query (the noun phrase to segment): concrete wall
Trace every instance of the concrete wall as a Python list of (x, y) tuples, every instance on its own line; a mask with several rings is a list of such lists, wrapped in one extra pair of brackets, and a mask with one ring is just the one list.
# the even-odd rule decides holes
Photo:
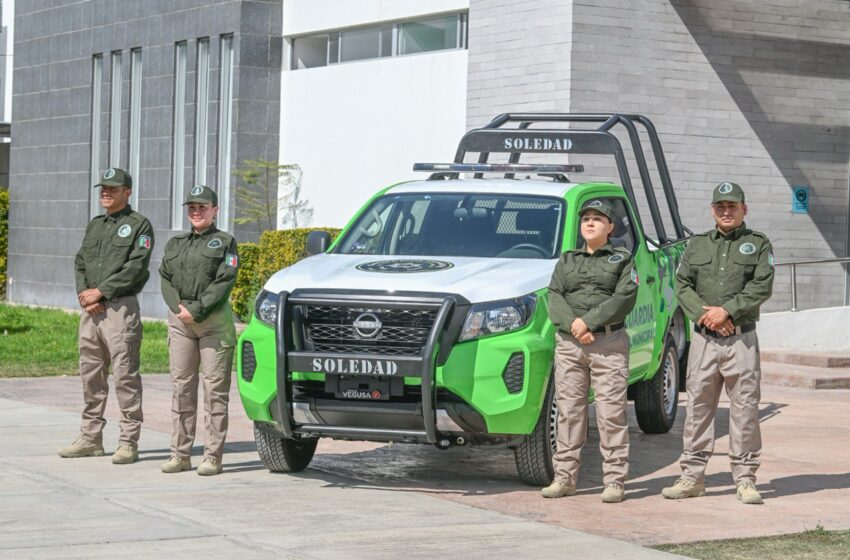
[[(850, 12), (846, 4), (825, 0), (802, 2), (779, 0), (756, 1), (700, 0), (575, 0), (574, 5), (572, 108), (577, 111), (622, 110), (649, 114), (660, 131), (685, 223), (697, 232), (713, 227), (708, 205), (711, 187), (724, 180), (741, 183), (749, 197), (748, 225), (769, 235), (773, 242), (777, 261), (845, 256), (848, 206), (848, 136), (850, 120), (850, 72), (847, 65), (850, 34)], [(800, 307), (840, 304), (843, 285), (840, 265), (798, 269)], [(791, 214), (791, 190), (794, 185), (811, 186), (811, 215)], [(788, 268), (778, 269), (775, 295), (765, 309), (789, 308)]]
[[(192, 188), (194, 143), (195, 47), (198, 37), (210, 37), (211, 56), (208, 184), (216, 187), (219, 35), (233, 33), (235, 45), (233, 119), (231, 158), (235, 164), (246, 158), (274, 159), (278, 152), (280, 40), (282, 0), (200, 0), (190, 3), (159, 3), (95, 0), (72, 3), (56, 0), (36, 2), (18, 2), (16, 17), (14, 84), (15, 140), (12, 150), (9, 262), (9, 299), (18, 302), (65, 306), (76, 306), (73, 284), (73, 259), (88, 221), (91, 190), (90, 150), (92, 114), (92, 55), (104, 52), (103, 116), (100, 167), (107, 168), (110, 51), (123, 50), (123, 112), (120, 165), (128, 165), (130, 48), (141, 47), (143, 60), (140, 172), (135, 179), (139, 210), (151, 219), (157, 234), (151, 278), (141, 298), (144, 315), (164, 315), (156, 272), (161, 251), (170, 235), (172, 206), (181, 202), (182, 194), (172, 196), (171, 177), (173, 119), (174, 43), (188, 41), (186, 167), (183, 171), (187, 188)], [(250, 230), (236, 231), (250, 237)]]
[[(850, 11), (845, 3), (828, 0), (799, 1), (661, 0), (574, 0), (562, 3), (539, 0), (521, 3), (472, 0), (470, 12), (470, 63), (468, 125), (479, 126), (496, 113), (507, 110), (639, 112), (648, 115), (659, 129), (685, 224), (697, 232), (712, 227), (708, 202), (712, 186), (724, 180), (739, 182), (746, 190), (751, 204), (747, 224), (770, 235), (779, 261), (846, 255), (848, 200), (848, 136), (850, 120), (850, 50)], [(843, 284), (840, 265), (829, 265), (798, 270), (800, 306), (840, 304)], [(791, 190), (794, 185), (811, 186), (811, 214), (791, 215)], [(589, 171), (581, 179), (617, 179), (610, 161), (581, 156)], [(789, 308), (788, 268), (777, 271), (776, 294), (766, 309)], [(633, 165), (631, 178), (639, 185)]]
[(847, 335), (847, 327), (850, 323), (850, 307), (835, 307), (795, 312), (780, 312), (763, 314), (757, 328), (760, 344), (763, 348), (827, 352), (850, 351), (850, 339)]

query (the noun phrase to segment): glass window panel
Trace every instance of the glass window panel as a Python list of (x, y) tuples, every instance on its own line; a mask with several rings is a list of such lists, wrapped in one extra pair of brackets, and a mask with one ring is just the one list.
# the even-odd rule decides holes
[(328, 64), (339, 63), (339, 33), (333, 33), (329, 35), (328, 44)]
[(380, 56), (382, 57), (393, 56), (393, 27), (385, 27), (380, 30)]
[(195, 154), (194, 185), (207, 185), (207, 160), (208, 140), (209, 106), (210, 97), (209, 90), (210, 57), (209, 46), (209, 38), (200, 38), (197, 42), (196, 81), (195, 126)]
[(185, 157), (185, 136), (186, 116), (185, 112), (187, 61), (187, 43), (183, 41), (175, 44), (174, 95), (172, 154), (172, 229), (179, 230), (183, 229), (183, 212)]
[(328, 63), (328, 52), (329, 36), (325, 34), (315, 36), (296, 38), (293, 42), (293, 69), (299, 69), (326, 66)]
[(340, 61), (343, 62), (359, 60), (378, 57), (380, 52), (380, 29), (373, 28), (345, 31), (340, 33), (340, 42), (341, 46)]
[(232, 126), (233, 84), (233, 35), (222, 35), (221, 40), (221, 48), (219, 82), (219, 101), (220, 109), (219, 113), (218, 156), (218, 179), (219, 221), (221, 229), (229, 229), (230, 221), (230, 192), (231, 178), (230, 161)]
[[(101, 126), (102, 120), (102, 98), (103, 76), (103, 54), (95, 54), (92, 61), (92, 107), (90, 169), (90, 184), (97, 184), (100, 179)], [(98, 189), (89, 189), (91, 197), (90, 204), (90, 214), (93, 218), (101, 212), (98, 195)]]
[(131, 197), (131, 206), (138, 208), (139, 187), (139, 168), (140, 146), (141, 113), (142, 69), (142, 53), (141, 48), (131, 49), (130, 113), (129, 165), (130, 175), (134, 181)]
[(404, 23), (399, 26), (400, 44), (399, 54), (412, 54), (437, 50), (457, 48), (459, 33), (459, 15), (454, 15), (420, 21)]
[(109, 167), (120, 167), (121, 128), (122, 114), (122, 55), (121, 51), (114, 51), (111, 55), (111, 74), (110, 97), (110, 128), (109, 151)]

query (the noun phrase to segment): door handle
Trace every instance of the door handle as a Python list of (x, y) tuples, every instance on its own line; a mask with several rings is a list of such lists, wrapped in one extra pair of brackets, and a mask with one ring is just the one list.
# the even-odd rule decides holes
[(646, 279), (647, 284), (651, 284), (655, 282), (657, 278), (650, 276)]

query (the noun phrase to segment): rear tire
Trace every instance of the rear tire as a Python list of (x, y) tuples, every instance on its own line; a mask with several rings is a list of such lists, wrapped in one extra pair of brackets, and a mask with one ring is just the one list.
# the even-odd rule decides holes
[(634, 384), (634, 401), (636, 417), (640, 428), (643, 432), (653, 434), (667, 433), (672, 427), (676, 418), (678, 403), (679, 369), (679, 358), (676, 344), (669, 335), (665, 337), (665, 343), (659, 368), (655, 375), (650, 379)]
[(554, 399), (554, 389), (555, 381), (553, 375), (550, 379), (543, 406), (533, 432), (525, 436), (520, 444), (514, 448), (515, 458), (518, 473), (521, 480), (525, 483), (532, 486), (548, 486), (554, 479), (553, 456), (557, 442), (557, 421), (558, 415), (557, 406)]
[(301, 439), (290, 439), (260, 430), (255, 423), (254, 434), (259, 456), (264, 466), (271, 472), (285, 472), (289, 473), (302, 471), (309, 465), (313, 457), (319, 438)]

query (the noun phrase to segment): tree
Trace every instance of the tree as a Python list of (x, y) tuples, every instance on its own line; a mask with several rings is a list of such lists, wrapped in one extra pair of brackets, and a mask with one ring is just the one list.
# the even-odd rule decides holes
[(287, 228), (293, 228), (308, 224), (313, 214), (308, 201), (300, 199), (300, 189), (302, 173), (300, 166), (296, 164), (281, 164), (275, 161), (259, 160), (243, 160), (243, 166), (234, 170), (232, 174), (241, 180), (242, 186), (236, 188), (237, 214), (234, 220), (237, 224), (256, 223), (259, 237), (264, 231), (277, 229), (277, 214), (281, 211), (281, 226)]

